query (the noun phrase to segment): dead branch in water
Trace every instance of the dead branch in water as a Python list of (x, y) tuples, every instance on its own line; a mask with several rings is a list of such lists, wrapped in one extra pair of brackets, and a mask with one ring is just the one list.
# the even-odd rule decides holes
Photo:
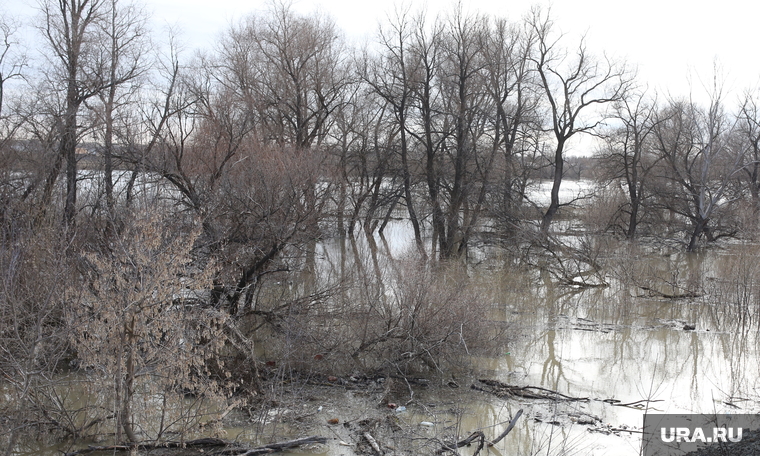
[(324, 437), (313, 436), (284, 442), (274, 443), (255, 448), (247, 448), (238, 446), (238, 444), (214, 438), (204, 438), (183, 442), (140, 443), (138, 444), (126, 444), (103, 446), (90, 446), (87, 448), (67, 453), (63, 456), (77, 456), (99, 451), (116, 451), (149, 450), (169, 448), (182, 448), (189, 447), (200, 448), (224, 446), (229, 448), (223, 449), (214, 454), (228, 456), (251, 456), (275, 453), (308, 444), (325, 444), (328, 439)]
[(500, 398), (509, 397), (519, 397), (527, 399), (542, 399), (556, 401), (565, 401), (574, 402), (578, 401), (587, 402), (591, 400), (587, 397), (575, 397), (566, 395), (555, 391), (540, 387), (532, 386), (526, 386), (522, 387), (503, 383), (496, 380), (482, 379), (477, 381), (491, 388), (484, 388), (473, 384), (470, 388), (480, 391), (495, 395)]
[(477, 456), (486, 444), (490, 447), (496, 444), (509, 434), (514, 427), (517, 421), (523, 413), (523, 409), (520, 409), (510, 421), (507, 427), (497, 438), (492, 441), (486, 441), (484, 433), (480, 430), (475, 431), (466, 438), (455, 443), (445, 444), (435, 453), (437, 454), (441, 454), (445, 452), (450, 452), (457, 454), (456, 449), (469, 445), (474, 441), (479, 440), (479, 445), (473, 454), (473, 456)]
[(639, 410), (645, 408), (648, 404), (656, 402), (661, 402), (665, 401), (660, 399), (661, 400), (644, 399), (628, 403), (623, 403), (619, 400), (615, 399), (606, 399), (601, 402), (607, 403), (613, 406), (633, 408)]
[(519, 418), (523, 413), (523, 409), (520, 409), (515, 415), (509, 423), (507, 427), (504, 432), (495, 439), (493, 441), (489, 442), (489, 446), (493, 446), (503, 439), (514, 427), (516, 423)]
[(648, 297), (657, 297), (672, 300), (696, 298), (703, 296), (698, 293), (690, 291), (683, 293), (678, 293), (670, 294), (661, 292), (658, 290), (646, 286), (638, 285), (641, 289), (648, 292)]
[(473, 456), (477, 456), (485, 444), (485, 434), (481, 431), (474, 431), (471, 435), (464, 439), (454, 443), (448, 444), (444, 444), (441, 449), (439, 449), (435, 454), (442, 454), (447, 451), (452, 452), (457, 455), (456, 449), (469, 445), (476, 440), (479, 440), (479, 444), (477, 449), (473, 454)]

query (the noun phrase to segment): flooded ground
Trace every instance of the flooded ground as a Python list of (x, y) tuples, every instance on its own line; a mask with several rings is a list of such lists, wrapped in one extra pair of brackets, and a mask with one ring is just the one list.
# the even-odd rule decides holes
[[(369, 455), (364, 433), (371, 433), (390, 454), (434, 454), (446, 439), (461, 438), (481, 429), (489, 440), (500, 434), (519, 409), (525, 411), (512, 432), (487, 453), (501, 455), (578, 455), (613, 456), (639, 455), (643, 413), (760, 413), (760, 369), (758, 351), (758, 245), (737, 242), (697, 254), (667, 253), (620, 244), (600, 260), (606, 267), (606, 287), (581, 288), (556, 285), (551, 278), (534, 271), (516, 271), (511, 265), (492, 258), (468, 269), (471, 278), (487, 289), (494, 309), (493, 316), (510, 324), (510, 344), (497, 356), (477, 359), (450, 378), (421, 379), (410, 383), (400, 377), (312, 377), (302, 384), (283, 387), (267, 409), (233, 414), (215, 434), (232, 441), (253, 445), (310, 435), (326, 436), (328, 443), (284, 454)], [(382, 274), (390, 258), (401, 258), (413, 248), (404, 221), (391, 222), (384, 236), (326, 243), (317, 247), (317, 267), (322, 281), (358, 269)], [(537, 387), (581, 400), (557, 401), (519, 397), (498, 397), (482, 390), (481, 378), (521, 387)], [(22, 445), (25, 454), (49, 454), (70, 448)], [(403, 411), (388, 409), (388, 402), (405, 406)], [(460, 454), (473, 454), (475, 447), (461, 449)]]
[[(489, 454), (512, 455), (640, 455), (642, 417), (647, 410), (660, 413), (759, 413), (757, 329), (743, 326), (739, 319), (709, 304), (685, 300), (641, 298), (620, 299), (606, 289), (590, 290), (542, 298), (542, 305), (527, 300), (504, 302), (521, 335), (500, 358), (478, 360), (479, 376), (513, 385), (540, 387), (587, 401), (558, 401), (496, 397), (470, 387), (480, 385), (476, 377), (455, 378), (455, 383), (426, 386), (410, 385), (416, 396), (403, 413), (385, 409), (379, 399), (384, 387), (379, 383), (356, 389), (322, 387), (309, 390), (309, 406), (300, 413), (307, 416), (309, 407), (314, 414), (300, 430), (301, 435), (323, 435), (332, 439), (329, 447), (313, 449), (317, 454), (352, 455), (362, 439), (350, 427), (365, 420), (393, 419), (409, 439), (425, 440), (432, 455), (435, 443), (454, 435), (462, 438), (479, 429), (491, 439), (500, 434), (517, 410), (523, 409), (525, 413), (509, 436), (490, 450)], [(410, 398), (403, 384), (396, 400), (402, 403)], [(227, 430), (237, 438), (245, 438), (245, 429)], [(390, 447), (409, 440), (397, 439), (385, 442)], [(463, 448), (460, 454), (472, 454), (475, 448)], [(378, 440), (394, 438), (379, 431)], [(329, 419), (338, 419), (338, 426), (326, 424)]]
[[(442, 441), (482, 430), (490, 440), (499, 434), (518, 410), (525, 410), (515, 429), (488, 453), (506, 455), (639, 455), (644, 413), (759, 413), (760, 409), (757, 305), (754, 245), (738, 244), (694, 254), (630, 251), (629, 245), (606, 257), (608, 286), (582, 289), (553, 285), (551, 279), (537, 274), (519, 275), (508, 267), (485, 263), (471, 269), (471, 275), (491, 290), (495, 317), (508, 321), (515, 337), (500, 356), (475, 360), (470, 373), (429, 383), (401, 385), (393, 401), (408, 405), (400, 412), (384, 408), (388, 379), (340, 379), (337, 386), (307, 386), (295, 393), (306, 398), (300, 410), (270, 410), (266, 422), (290, 422), (270, 431), (269, 441), (286, 436), (322, 435), (329, 438), (329, 445), (310, 448), (308, 454), (351, 455), (362, 454), (362, 431), (373, 426), (379, 442), (401, 454), (409, 454), (403, 442), (423, 442), (421, 454), (433, 454)], [(401, 257), (413, 247), (400, 241), (407, 231), (402, 221), (390, 225), (385, 237), (322, 245), (317, 260), (324, 274), (333, 275), (358, 268), (382, 271), (384, 259)], [(574, 401), (498, 397), (478, 389), (482, 378), (522, 387), (537, 387), (584, 400)], [(261, 442), (262, 430), (239, 425), (226, 429), (227, 435), (241, 441)], [(390, 420), (399, 434), (381, 430)], [(460, 454), (473, 454), (475, 447), (461, 449)]]

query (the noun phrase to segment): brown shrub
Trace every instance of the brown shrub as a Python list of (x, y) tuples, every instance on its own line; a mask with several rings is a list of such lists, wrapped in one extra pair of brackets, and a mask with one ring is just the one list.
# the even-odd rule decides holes
[(468, 366), (469, 358), (491, 353), (505, 344), (504, 324), (493, 321), (493, 305), (469, 279), (461, 265), (431, 264), (416, 260), (393, 260), (372, 272), (357, 268), (337, 285), (292, 302), (281, 309), (276, 327), (267, 337), (266, 356), (301, 372), (326, 374), (369, 373), (383, 371), (395, 373), (430, 372), (442, 373)]

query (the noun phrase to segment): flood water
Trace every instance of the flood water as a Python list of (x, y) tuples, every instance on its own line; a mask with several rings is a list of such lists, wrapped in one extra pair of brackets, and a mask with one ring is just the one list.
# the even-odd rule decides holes
[[(642, 249), (620, 242), (599, 261), (608, 267), (606, 286), (582, 289), (555, 284), (552, 278), (537, 271), (516, 271), (512, 264), (491, 251), (472, 254), (481, 259), (467, 270), (471, 278), (487, 289), (494, 308), (494, 317), (506, 320), (513, 333), (510, 344), (498, 356), (474, 360), (477, 376), (513, 385), (539, 387), (584, 400), (556, 402), (521, 398), (503, 399), (468, 389), (478, 377), (459, 378), (462, 389), (449, 391), (439, 397), (424, 396), (426, 401), (451, 405), (435, 413), (412, 404), (398, 419), (429, 437), (455, 421), (460, 438), (482, 428), (490, 439), (499, 434), (519, 408), (525, 411), (512, 433), (488, 452), (503, 455), (570, 455), (623, 456), (640, 454), (642, 420), (646, 410), (662, 413), (760, 413), (759, 315), (760, 311), (759, 245), (736, 242), (695, 254)], [(357, 268), (382, 273), (388, 261), (415, 254), (410, 229), (404, 220), (391, 221), (383, 236), (324, 242), (316, 247), (317, 274), (323, 281)], [(227, 437), (256, 443), (262, 435), (252, 426), (227, 429)], [(307, 454), (352, 455), (352, 448), (339, 445), (336, 437), (328, 446)], [(336, 412), (358, 416), (367, 403), (356, 400), (353, 411)], [(49, 454), (61, 448), (35, 449), (34, 454)], [(300, 429), (292, 429), (292, 438), (303, 437)], [(422, 421), (435, 423), (431, 428), (420, 428)], [(462, 448), (460, 454), (471, 454), (473, 449)], [(327, 403), (325, 413), (332, 411)]]
[[(521, 399), (504, 400), (487, 396), (461, 406), (467, 410), (460, 425), (462, 438), (472, 430), (494, 427), (493, 435), (497, 435), (517, 409), (525, 409), (524, 418), (507, 438), (489, 451), (504, 455), (564, 454), (625, 456), (640, 454), (641, 429), (645, 412), (668, 413), (760, 413), (760, 366), (758, 354), (758, 286), (757, 245), (739, 243), (694, 254), (676, 253), (662, 254), (658, 249), (640, 250), (623, 243), (601, 260), (610, 267), (606, 287), (581, 289), (558, 285), (537, 273), (516, 278), (510, 265), (491, 259), (469, 269), (471, 277), (489, 286), (495, 304), (515, 330), (516, 338), (501, 356), (476, 361), (483, 377), (514, 385), (540, 387), (589, 401), (552, 403), (548, 401)], [(405, 222), (390, 225), (383, 238), (376, 237), (377, 250), (373, 255), (375, 264), (382, 264), (382, 258), (397, 258), (414, 249)], [(333, 260), (352, 251), (336, 244), (323, 246), (321, 257), (325, 268), (337, 269)], [(357, 240), (353, 248), (354, 261), (372, 251), (366, 240)], [(594, 425), (577, 424), (579, 417), (600, 418)], [(333, 448), (328, 454), (349, 454), (345, 450)], [(411, 412), (411, 422), (427, 419)], [(611, 433), (599, 432), (612, 428), (619, 430)], [(356, 267), (351, 261), (341, 267)]]

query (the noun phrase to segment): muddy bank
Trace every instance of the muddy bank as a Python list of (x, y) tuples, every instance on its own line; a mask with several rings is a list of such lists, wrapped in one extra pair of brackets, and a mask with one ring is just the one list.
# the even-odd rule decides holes
[[(142, 449), (139, 453), (155, 456), (245, 455), (268, 454), (276, 450), (283, 455), (312, 454), (353, 456), (382, 454), (387, 456), (449, 454), (474, 455), (484, 453), (491, 442), (498, 441), (489, 451), (496, 454), (532, 454), (578, 443), (573, 441), (577, 435), (600, 435), (619, 445), (638, 445), (635, 426), (611, 425), (590, 408), (587, 400), (569, 400), (541, 389), (542, 394), (521, 394), (532, 389), (510, 390), (509, 394), (499, 394), (505, 384), (471, 378), (444, 378), (356, 377), (340, 378), (330, 377), (277, 386), (277, 399), (250, 409), (240, 408), (226, 418), (219, 438), (226, 444), (177, 448)], [(266, 444), (279, 443), (308, 436), (313, 438), (304, 445), (296, 448), (263, 448)], [(596, 400), (597, 405), (609, 408), (613, 406)]]

